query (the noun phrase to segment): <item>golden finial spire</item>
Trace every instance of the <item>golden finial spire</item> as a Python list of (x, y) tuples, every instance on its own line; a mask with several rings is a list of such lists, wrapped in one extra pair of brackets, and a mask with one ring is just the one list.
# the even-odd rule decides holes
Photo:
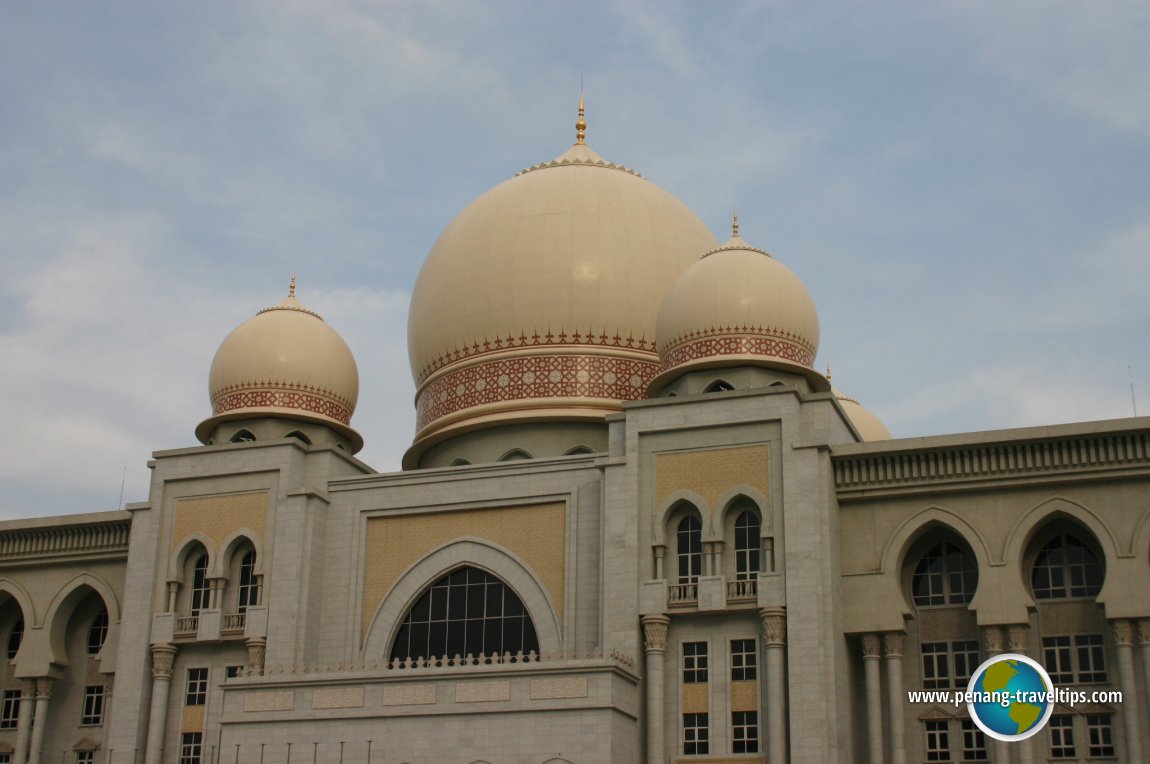
[(293, 273), (291, 276), (289, 288), (289, 297), (295, 297), (296, 279), (296, 275)]
[(826, 377), (828, 382), (832, 381), (831, 380), (831, 367), (828, 361), (826, 369)]
[(738, 220), (737, 209), (733, 211), (732, 232), (732, 238), (739, 238), (739, 222)]
[(583, 87), (581, 82), (578, 112), (578, 118), (576, 123), (577, 139), (576, 144), (584, 144), (585, 133), (587, 125), (585, 118), (585, 113)]

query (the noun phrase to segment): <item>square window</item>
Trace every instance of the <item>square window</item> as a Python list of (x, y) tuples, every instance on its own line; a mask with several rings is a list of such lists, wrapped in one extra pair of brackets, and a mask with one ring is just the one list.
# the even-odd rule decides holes
[(76, 764), (95, 764), (95, 751), (77, 751), (75, 760)]
[(190, 706), (201, 706), (206, 704), (208, 677), (208, 668), (192, 668), (187, 670), (187, 684), (185, 705)]
[(705, 755), (709, 753), (709, 729), (708, 714), (704, 713), (683, 714), (683, 755)]
[(732, 712), (732, 752), (737, 753), (757, 753), (759, 749), (757, 712), (753, 711)]
[(704, 683), (708, 681), (708, 654), (706, 642), (686, 642), (682, 644), (683, 654), (683, 683)]
[(94, 726), (103, 724), (103, 716), (106, 693), (106, 685), (89, 685), (85, 687), (81, 722), (81, 726)]
[(752, 639), (731, 640), (731, 681), (742, 681), (755, 680), (757, 676), (757, 654), (756, 641)]

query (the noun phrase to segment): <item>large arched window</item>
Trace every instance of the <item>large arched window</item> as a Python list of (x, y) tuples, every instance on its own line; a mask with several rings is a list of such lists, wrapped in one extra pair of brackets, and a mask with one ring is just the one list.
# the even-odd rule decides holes
[(194, 562), (192, 577), (191, 600), (191, 615), (198, 615), (200, 611), (209, 607), (210, 597), (210, 588), (206, 577), (208, 562), (207, 554), (201, 554)]
[(973, 598), (978, 582), (978, 570), (976, 562), (970, 554), (954, 543), (943, 541), (932, 546), (923, 554), (915, 568), (912, 578), (912, 592), (915, 606), (939, 606), (968, 604)]
[(455, 569), (438, 579), (414, 602), (398, 630), (390, 655), (390, 660), (405, 660), (415, 658), (441, 658), (457, 656), (527, 653), (540, 651), (536, 629), (519, 596), (499, 578), (475, 567), (465, 566)]
[(1098, 556), (1083, 540), (1069, 533), (1058, 533), (1042, 546), (1035, 559), (1031, 577), (1031, 585), (1036, 599), (1060, 599), (1080, 597), (1095, 597), (1101, 590), (1105, 573), (1104, 567)]
[(745, 510), (736, 518), (735, 529), (736, 580), (750, 580), (761, 570), (760, 557), (761, 559), (760, 546), (761, 524), (757, 514), (749, 510)]
[(691, 514), (683, 518), (678, 525), (676, 536), (676, 553), (678, 569), (678, 582), (683, 584), (696, 582), (701, 574), (702, 559), (701, 523), (695, 515)]

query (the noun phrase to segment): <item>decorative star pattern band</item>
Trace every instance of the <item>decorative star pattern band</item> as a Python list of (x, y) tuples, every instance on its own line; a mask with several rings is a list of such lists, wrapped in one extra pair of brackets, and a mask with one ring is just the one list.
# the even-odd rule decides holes
[(756, 355), (773, 357), (810, 367), (814, 359), (813, 347), (794, 335), (765, 333), (756, 335), (751, 333), (760, 330), (730, 329), (726, 330), (715, 330), (716, 334), (723, 332), (733, 332), (724, 336), (705, 336), (710, 333), (697, 333), (671, 343), (663, 354), (663, 369), (667, 370), (701, 358), (743, 355)]
[(477, 364), (445, 375), (422, 389), (417, 402), (417, 426), (420, 430), (437, 419), (468, 408), (506, 401), (582, 397), (624, 401), (644, 399), (648, 385), (659, 369), (658, 362), (577, 354), (575, 347), (575, 353), (503, 359)]
[(319, 415), (349, 425), (353, 409), (351, 405), (334, 395), (310, 386), (284, 386), (278, 389), (265, 384), (256, 386), (231, 386), (218, 391), (212, 398), (214, 416), (244, 408), (270, 408), (293, 409)]
[(452, 364), (484, 355), (528, 347), (551, 347), (562, 346), (562, 350), (574, 349), (577, 353), (580, 347), (609, 347), (655, 353), (655, 342), (644, 337), (622, 336), (617, 333), (608, 334), (608, 329), (602, 329), (597, 333), (588, 327), (584, 332), (576, 328), (572, 333), (559, 326), (542, 334), (536, 329), (531, 336), (521, 332), (518, 338), (510, 334), (502, 338), (475, 340), (469, 346), (442, 353), (434, 360), (423, 367), (419, 372), (417, 384), (421, 384), (437, 371)]

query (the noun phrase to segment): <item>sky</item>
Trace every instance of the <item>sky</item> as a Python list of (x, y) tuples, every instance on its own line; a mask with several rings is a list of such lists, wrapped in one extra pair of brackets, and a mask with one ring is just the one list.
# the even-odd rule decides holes
[(1150, 413), (1150, 5), (1137, 1), (887, 2), (352, 2), (348, 0), (177, 3), (44, 1), (0, 6), (0, 519), (109, 510), (147, 498), (151, 452), (195, 445), (194, 427), (210, 414), (206, 377), (216, 348), (232, 328), (285, 295), (291, 273), (298, 274), (298, 297), (344, 336), (360, 364), (361, 394), (353, 424), (367, 442), (359, 457), (380, 471), (395, 470), (414, 433), (413, 390), (406, 354), (406, 308), (421, 262), (442, 230), (473, 198), (527, 166), (556, 157), (570, 145), (581, 79), (587, 96), (588, 143), (606, 159), (635, 168), (691, 207), (722, 241), (737, 207), (743, 238), (775, 255), (805, 281), (820, 311), (819, 369), (831, 364), (834, 384), (875, 412), (897, 437), (1050, 424)]

